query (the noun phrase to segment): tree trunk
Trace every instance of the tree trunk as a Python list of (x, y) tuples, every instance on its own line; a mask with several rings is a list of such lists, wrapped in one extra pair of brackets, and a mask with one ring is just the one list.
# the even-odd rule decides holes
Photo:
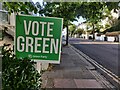
[(93, 30), (92, 34), (93, 32), (93, 42), (95, 39), (95, 31), (94, 24), (92, 22)]
[(72, 32), (70, 32), (70, 36), (72, 37)]
[(66, 45), (68, 45), (68, 38), (69, 40), (68, 36), (69, 38), (68, 31), (68, 26), (66, 26), (67, 31), (66, 40)]

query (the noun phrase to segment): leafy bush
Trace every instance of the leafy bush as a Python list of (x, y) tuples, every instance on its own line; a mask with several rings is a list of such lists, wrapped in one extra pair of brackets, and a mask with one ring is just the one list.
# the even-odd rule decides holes
[(16, 58), (14, 54), (11, 54), (14, 52), (10, 49), (6, 49), (6, 44), (4, 47), (3, 45), (2, 55), (3, 53), (2, 64), (2, 90), (40, 90), (41, 82), (41, 76), (35, 68), (35, 66), (34, 68), (35, 62), (32, 61), (27, 58), (21, 59)]

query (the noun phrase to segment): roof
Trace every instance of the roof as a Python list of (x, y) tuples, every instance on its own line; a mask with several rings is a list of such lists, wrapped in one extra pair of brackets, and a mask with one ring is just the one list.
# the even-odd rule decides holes
[(109, 36), (116, 36), (120, 35), (120, 31), (116, 31), (112, 32), (106, 32), (106, 34), (104, 35)]

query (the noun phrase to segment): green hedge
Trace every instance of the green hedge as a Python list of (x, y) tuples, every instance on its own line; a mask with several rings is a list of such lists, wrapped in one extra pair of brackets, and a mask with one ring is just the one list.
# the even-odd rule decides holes
[(2, 90), (40, 90), (41, 86), (41, 76), (35, 68), (35, 66), (34, 68), (35, 62), (32, 61), (27, 58), (21, 59), (16, 58), (14, 54), (11, 54), (14, 52), (10, 49), (7, 50), (6, 47), (8, 45), (4, 45), (2, 52), (3, 56), (2, 61)]

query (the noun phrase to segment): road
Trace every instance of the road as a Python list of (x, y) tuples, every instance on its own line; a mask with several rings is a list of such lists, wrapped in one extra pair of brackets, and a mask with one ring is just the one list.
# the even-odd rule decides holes
[(93, 59), (103, 66), (107, 69), (111, 71), (113, 73), (117, 75), (118, 75), (118, 71), (120, 71), (117, 69), (120, 69), (120, 65), (118, 64), (120, 64), (120, 60), (118, 56), (118, 52), (120, 52), (120, 48), (118, 48), (118, 45), (120, 44), (115, 43), (107, 42), (93, 41), (95, 42), (88, 40), (87, 40), (76, 38), (70, 38), (69, 41), (69, 43), (73, 45), (73, 46), (81, 51), (87, 55), (91, 58)]

